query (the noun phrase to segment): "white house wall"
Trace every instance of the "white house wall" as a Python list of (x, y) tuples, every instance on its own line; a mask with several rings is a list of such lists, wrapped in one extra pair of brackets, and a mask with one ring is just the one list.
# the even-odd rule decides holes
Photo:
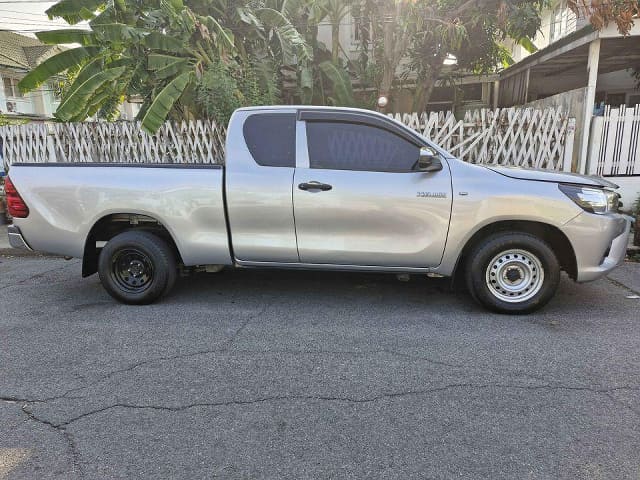
[(21, 97), (7, 97), (5, 93), (4, 82), (4, 77), (20, 79), (24, 76), (24, 73), (9, 71), (0, 71), (0, 112), (4, 113), (8, 113), (7, 101), (16, 103), (16, 113), (20, 114), (39, 115), (49, 117), (53, 114), (57, 105), (56, 101), (50, 87), (46, 85), (41, 88), (25, 94)]

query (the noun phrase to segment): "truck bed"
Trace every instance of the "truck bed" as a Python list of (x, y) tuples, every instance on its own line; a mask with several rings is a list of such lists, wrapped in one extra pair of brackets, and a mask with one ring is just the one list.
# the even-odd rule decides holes
[(223, 187), (223, 168), (219, 165), (114, 164), (86, 163), (51, 163), (47, 164), (14, 164), (10, 171), (11, 178), (20, 186), (20, 194), (30, 208), (29, 219), (14, 219), (14, 224), (19, 228), (32, 249), (82, 258), (89, 232), (98, 221), (106, 216), (122, 213), (146, 215), (160, 222), (173, 237), (185, 265), (232, 264), (226, 224)]

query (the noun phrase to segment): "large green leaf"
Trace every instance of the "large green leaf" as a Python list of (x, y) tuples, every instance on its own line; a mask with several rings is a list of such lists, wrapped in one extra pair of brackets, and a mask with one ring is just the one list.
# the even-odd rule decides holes
[(301, 92), (301, 100), (303, 104), (307, 104), (311, 103), (313, 95), (313, 89), (314, 85), (313, 76), (313, 68), (309, 65), (303, 65), (300, 70), (299, 84)]
[(274, 29), (280, 42), (283, 54), (293, 51), (297, 53), (298, 57), (298, 61), (310, 60), (313, 54), (311, 49), (303, 37), (283, 14), (276, 10), (268, 8), (256, 9), (256, 14), (265, 26)]
[(170, 77), (182, 72), (184, 68), (188, 66), (188, 59), (184, 58), (167, 55), (157, 54), (150, 54), (148, 57), (148, 69), (154, 72), (154, 76), (159, 79), (162, 79)]
[(165, 86), (155, 98), (149, 107), (142, 121), (142, 128), (146, 131), (152, 134), (158, 130), (175, 104), (182, 95), (188, 85), (192, 80), (193, 76), (191, 72), (185, 72), (177, 77)]
[(224, 49), (231, 51), (235, 50), (234, 38), (233, 33), (229, 30), (223, 27), (216, 19), (211, 16), (206, 17), (207, 27), (215, 31), (217, 43)]
[(119, 43), (124, 43), (132, 41), (136, 41), (142, 38), (146, 32), (122, 23), (110, 23), (108, 24), (97, 24), (92, 26), (93, 29), (97, 36), (102, 40)]
[(113, 5), (109, 5), (92, 19), (89, 23), (92, 27), (96, 25), (115, 23), (116, 14)]
[(126, 72), (126, 66), (104, 70), (92, 76), (71, 93), (66, 95), (56, 111), (56, 117), (63, 121), (69, 121), (84, 110), (90, 102), (91, 97), (106, 83), (116, 80)]
[(68, 88), (65, 93), (65, 97), (70, 95), (86, 81), (94, 75), (98, 73), (103, 70), (103, 65), (104, 59), (101, 57), (96, 57), (87, 63), (78, 73), (72, 84)]
[(185, 57), (178, 57), (171, 55), (151, 53), (147, 58), (147, 65), (150, 70), (157, 70), (161, 69), (178, 61), (185, 60)]
[(76, 43), (82, 46), (92, 46), (96, 44), (96, 39), (94, 33), (88, 30), (76, 29), (62, 29), (60, 30), (54, 30), (44, 31), (36, 33), (37, 38), (44, 43), (53, 45), (58, 44), (72, 44)]
[(70, 68), (82, 64), (82, 62), (96, 54), (99, 48), (93, 47), (79, 47), (73, 49), (65, 50), (58, 54), (47, 59), (26, 75), (20, 82), (18, 86), (24, 92), (28, 92), (38, 87), (53, 76), (65, 71)]
[(93, 19), (94, 14), (92, 13), (96, 11), (107, 2), (104, 0), (61, 0), (44, 12), (52, 19), (58, 17), (62, 18), (70, 24), (75, 24), (81, 21)]
[(179, 39), (157, 32), (151, 32), (143, 40), (144, 45), (154, 50), (167, 51), (167, 52), (180, 53), (184, 51), (184, 45)]
[(85, 118), (94, 116), (100, 109), (102, 105), (113, 93), (107, 88), (101, 88), (95, 93), (87, 104), (85, 109), (79, 114), (71, 120), (78, 121), (83, 121)]
[(333, 103), (338, 106), (351, 106), (355, 104), (351, 82), (347, 71), (330, 61), (323, 61), (319, 66), (322, 72), (328, 77), (332, 84), (332, 95)]
[(525, 37), (522, 37), (518, 42), (518, 44), (522, 46), (528, 53), (534, 53), (539, 50), (538, 49), (533, 42), (529, 38)]
[(236, 7), (236, 12), (241, 20), (243, 22), (247, 24), (259, 28), (263, 28), (261, 23), (250, 8), (246, 7)]

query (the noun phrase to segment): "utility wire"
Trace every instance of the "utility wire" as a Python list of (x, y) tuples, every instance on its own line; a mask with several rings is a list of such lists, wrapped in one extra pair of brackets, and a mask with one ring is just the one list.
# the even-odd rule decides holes
[(69, 26), (65, 23), (58, 23), (53, 21), (49, 22), (45, 21), (32, 21), (28, 19), (24, 19), (27, 21), (21, 21), (14, 19), (10, 19), (0, 18), (0, 23), (6, 24), (19, 25), (24, 25), (31, 26), (29, 25), (38, 26), (40, 25), (45, 26)]
[(0, 12), (1, 18), (29, 21), (42, 22), (47, 22), (56, 21), (54, 20), (50, 20), (44, 15), (40, 15), (38, 19), (25, 18), (24, 16), (4, 15), (4, 12)]
[(14, 10), (8, 10), (3, 8), (0, 12), (1, 13), (17, 13), (23, 15), (36, 16), (41, 17), (45, 17), (47, 16), (43, 13), (38, 13), (26, 12)]

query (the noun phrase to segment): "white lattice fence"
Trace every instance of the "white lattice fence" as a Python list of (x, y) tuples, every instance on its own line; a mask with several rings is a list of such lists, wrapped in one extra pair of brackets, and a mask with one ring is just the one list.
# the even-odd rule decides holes
[(197, 121), (192, 122), (166, 122), (155, 135), (148, 134), (141, 129), (139, 122), (90, 122), (66, 124), (59, 123), (43, 124), (34, 123), (25, 125), (0, 127), (0, 132), (3, 148), (3, 158), (7, 164), (22, 162), (36, 163), (59, 162), (150, 163), (179, 163), (214, 164), (224, 162), (224, 143), (227, 130), (211, 121)]
[[(91, 122), (67, 124), (53, 123), (0, 127), (0, 137), (3, 142), (3, 156), (6, 163), (31, 162), (184, 163), (223, 163), (226, 129), (210, 121), (196, 121), (188, 123), (165, 123), (155, 135), (146, 134), (137, 122)], [(467, 113), (463, 120), (457, 120), (451, 112), (400, 114), (390, 115), (423, 134), (463, 160), (471, 162), (542, 168), (557, 170), (570, 170), (573, 142), (574, 121), (557, 109), (542, 110), (510, 108), (499, 110), (479, 110)]]
[(467, 112), (462, 120), (457, 120), (452, 112), (396, 114), (390, 116), (419, 132), (459, 158), (472, 163), (483, 163), (570, 171), (573, 148), (573, 139), (575, 127), (575, 119), (571, 119), (559, 109), (536, 110), (529, 108), (510, 108), (493, 110), (484, 109)]

